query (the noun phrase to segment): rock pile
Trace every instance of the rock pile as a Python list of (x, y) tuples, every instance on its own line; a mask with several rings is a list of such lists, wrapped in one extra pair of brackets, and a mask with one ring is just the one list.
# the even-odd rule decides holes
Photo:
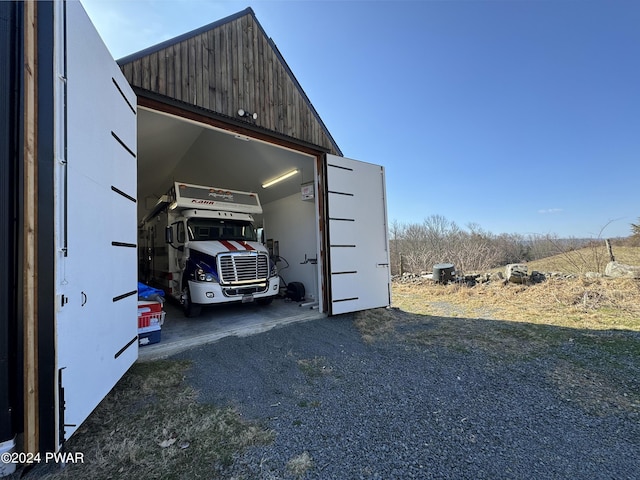
[(612, 261), (607, 264), (605, 270), (605, 276), (619, 278), (625, 278), (640, 279), (640, 267), (623, 264), (618, 262)]
[[(454, 271), (452, 280), (445, 282), (437, 281), (432, 272), (407, 273), (392, 276), (392, 281), (400, 283), (422, 283), (426, 281), (433, 281), (437, 283), (457, 283), (471, 286), (481, 283), (496, 282), (522, 284), (533, 284), (542, 282), (550, 278), (563, 279), (570, 279), (577, 278), (581, 275), (558, 272), (545, 272), (533, 271), (529, 273), (527, 264), (518, 263), (506, 265), (504, 273), (496, 272), (465, 274)], [(587, 278), (600, 278), (604, 277), (640, 279), (640, 267), (622, 264), (618, 262), (608, 262), (604, 274), (593, 272), (588, 272), (583, 275)]]
[[(505, 273), (499, 272), (493, 272), (466, 274), (455, 273), (453, 281), (448, 283), (456, 283), (465, 284), (469, 286), (491, 282), (526, 284), (540, 283), (550, 278), (568, 279), (577, 278), (577, 275), (558, 272), (544, 272), (532, 271), (529, 275), (527, 266), (522, 264), (515, 264), (505, 267)], [(434, 281), (432, 272), (423, 272), (417, 273), (406, 273), (392, 276), (392, 282), (409, 284), (416, 283), (430, 282)]]

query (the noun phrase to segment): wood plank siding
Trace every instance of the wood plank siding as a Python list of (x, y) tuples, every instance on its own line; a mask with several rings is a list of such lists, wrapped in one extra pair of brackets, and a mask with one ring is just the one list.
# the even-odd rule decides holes
[[(319, 147), (323, 151), (341, 155), (338, 147), (273, 42), (267, 36), (258, 22), (252, 9), (248, 8), (237, 14), (199, 29), (122, 59), (118, 62), (125, 76), (139, 96), (149, 92), (204, 109), (221, 116), (244, 121), (248, 126), (274, 132)], [(240, 118), (237, 113), (239, 109), (258, 114), (257, 120)]]

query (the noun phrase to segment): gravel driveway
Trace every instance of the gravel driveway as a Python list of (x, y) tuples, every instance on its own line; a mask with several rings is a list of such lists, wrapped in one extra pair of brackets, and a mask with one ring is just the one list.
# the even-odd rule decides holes
[(413, 344), (393, 338), (365, 344), (349, 315), (287, 326), (251, 337), (227, 339), (174, 356), (194, 361), (187, 380), (200, 392), (202, 401), (234, 406), (246, 417), (275, 432), (274, 443), (245, 451), (223, 474), (223, 478), (248, 479), (405, 479), (409, 478), (494, 479), (640, 479), (640, 428), (637, 410), (615, 413), (593, 412), (567, 397), (549, 381), (547, 360), (539, 355), (505, 360), (484, 350), (472, 351), (445, 346)]

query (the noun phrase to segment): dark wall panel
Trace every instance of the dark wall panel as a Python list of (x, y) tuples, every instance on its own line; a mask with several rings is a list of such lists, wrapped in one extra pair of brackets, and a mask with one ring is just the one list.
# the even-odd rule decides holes
[(20, 32), (19, 24), (20, 4), (12, 2), (0, 2), (0, 442), (11, 440), (19, 427), (17, 423), (17, 396), (20, 386), (17, 359), (17, 294), (16, 290), (18, 257), (16, 248), (18, 237), (16, 219), (19, 153), (18, 142), (19, 135), (20, 77), (18, 58), (20, 47), (18, 40)]
[(38, 340), (39, 437), (41, 452), (54, 451), (57, 445), (58, 437), (55, 427), (56, 410), (55, 393), (57, 386), (55, 382), (55, 325), (54, 320), (55, 282), (54, 189), (54, 140), (55, 136), (54, 85), (54, 8), (53, 2), (37, 2), (37, 48), (38, 62), (37, 79), (38, 101), (37, 144), (37, 186), (38, 190), (37, 211), (37, 244)]

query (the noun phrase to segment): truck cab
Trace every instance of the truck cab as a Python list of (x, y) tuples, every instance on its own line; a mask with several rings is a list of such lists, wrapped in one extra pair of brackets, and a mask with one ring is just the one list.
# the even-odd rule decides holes
[[(150, 264), (146, 269), (149, 274), (149, 282), (164, 289), (167, 294), (180, 301), (186, 316), (198, 316), (203, 305), (233, 302), (254, 302), (265, 305), (270, 303), (279, 292), (280, 284), (277, 269), (265, 246), (259, 241), (252, 213), (262, 211), (256, 194), (177, 183), (172, 191), (160, 200), (160, 205), (145, 222), (141, 244), (147, 244), (145, 255)], [(161, 227), (164, 231), (162, 246), (159, 241)]]

